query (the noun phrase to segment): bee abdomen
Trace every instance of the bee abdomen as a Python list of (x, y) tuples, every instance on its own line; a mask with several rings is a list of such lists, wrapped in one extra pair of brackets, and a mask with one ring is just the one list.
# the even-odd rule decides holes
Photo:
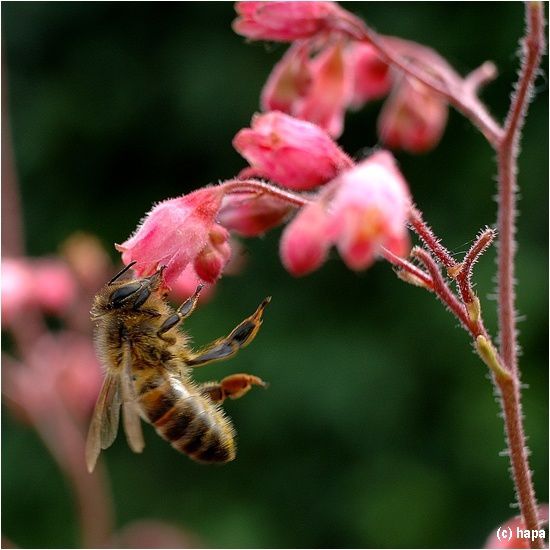
[(186, 387), (179, 380), (172, 378), (162, 380), (158, 386), (151, 382), (146, 383), (143, 387), (139, 398), (143, 410), (148, 419), (155, 427), (160, 436), (171, 442), (172, 446), (179, 451), (200, 462), (216, 462), (221, 463), (233, 460), (236, 454), (233, 430), (230, 422), (216, 406), (205, 397), (199, 394), (193, 386)]

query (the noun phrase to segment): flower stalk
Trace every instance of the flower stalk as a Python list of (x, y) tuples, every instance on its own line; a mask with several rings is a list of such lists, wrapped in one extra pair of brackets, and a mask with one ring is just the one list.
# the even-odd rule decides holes
[[(544, 11), (542, 2), (528, 1), (526, 5), (526, 34), (522, 44), (522, 66), (504, 127), (504, 135), (497, 146), (498, 178), (498, 227), (499, 235), (498, 258), (498, 278), (499, 330), (500, 352), (506, 369), (511, 375), (510, 380), (495, 378), (500, 391), (513, 477), (520, 509), (527, 529), (536, 530), (539, 525), (536, 500), (528, 458), (528, 451), (523, 427), (520, 386), (520, 374), (517, 362), (518, 345), (515, 314), (514, 267), (516, 222), (517, 161), (521, 134), (538, 69), (545, 46), (544, 29)], [(536, 539), (531, 542), (533, 548), (543, 548), (543, 540)]]

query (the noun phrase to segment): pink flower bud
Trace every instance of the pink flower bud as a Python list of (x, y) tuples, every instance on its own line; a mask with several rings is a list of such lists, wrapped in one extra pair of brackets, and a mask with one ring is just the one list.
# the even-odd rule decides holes
[(204, 281), (208, 283), (213, 283), (220, 277), (223, 270), (231, 255), (231, 248), (228, 241), (229, 237), (229, 233), (225, 228), (218, 224), (214, 224), (211, 228), (208, 237), (208, 242), (194, 260), (193, 266), (198, 276)]
[(378, 121), (378, 132), (381, 140), (390, 148), (401, 149), (414, 153), (420, 153), (425, 152), (435, 147), (441, 138), (447, 121), (448, 109), (446, 102), (422, 84), (415, 80), (404, 78), (384, 105)]
[(408, 242), (406, 226), (410, 205), (410, 197), (407, 185), (398, 170), (390, 153), (381, 150), (340, 176), (339, 185), (331, 205), (332, 233), (339, 251), (346, 264), (353, 270), (362, 270), (369, 266), (374, 260), (381, 246), (390, 247), (395, 253), (402, 252), (406, 249)]
[(311, 73), (309, 63), (309, 44), (298, 42), (291, 46), (280, 61), (274, 67), (262, 91), (261, 98), (261, 106), (263, 111), (281, 111), (293, 115), (297, 109), (299, 104), (308, 92), (311, 82)]
[(294, 1), (282, 2), (260, 1), (236, 2), (235, 6), (238, 16), (233, 23), (234, 31), (253, 40), (290, 41), (310, 37), (322, 31), (334, 30), (339, 28), (339, 23), (351, 17), (334, 2), (324, 1)]
[(312, 80), (306, 97), (293, 114), (299, 118), (315, 123), (336, 139), (342, 134), (345, 112), (351, 93), (351, 74), (347, 69), (344, 57), (344, 50), (340, 42), (326, 48), (311, 61)]
[(389, 65), (383, 61), (375, 49), (371, 44), (354, 42), (348, 45), (346, 52), (346, 58), (353, 83), (350, 103), (353, 108), (359, 108), (366, 102), (383, 97), (390, 91), (391, 85), (391, 77)]
[(264, 177), (294, 190), (307, 190), (331, 180), (343, 169), (353, 164), (349, 158), (323, 130), (311, 123), (299, 120), (279, 112), (274, 112), (255, 115), (252, 120), (252, 127), (241, 130), (233, 140), (234, 148)]
[[(137, 261), (134, 271), (140, 276), (151, 275), (159, 265), (167, 265), (164, 275), (167, 284), (171, 284), (190, 262), (194, 261), (204, 251), (205, 257), (213, 246), (211, 232), (220, 233), (214, 227), (216, 217), (220, 207), (224, 191), (221, 187), (206, 187), (181, 197), (164, 201), (158, 204), (148, 213), (132, 236), (121, 245), (114, 245), (122, 254), (122, 259), (125, 264)], [(202, 273), (209, 275), (207, 281), (218, 277), (223, 267), (220, 263), (217, 269), (205, 269), (207, 261), (203, 259), (199, 263)], [(214, 278), (213, 272), (218, 272)]]
[(227, 195), (224, 199), (223, 204), (218, 216), (218, 221), (226, 228), (231, 231), (246, 237), (250, 237), (260, 235), (283, 222), (293, 208), (289, 205), (269, 195), (248, 193), (246, 194), (235, 194)]
[(283, 265), (293, 276), (303, 276), (319, 268), (325, 262), (331, 244), (329, 219), (322, 201), (318, 200), (305, 207), (286, 228), (282, 235), (280, 245), (280, 254)]

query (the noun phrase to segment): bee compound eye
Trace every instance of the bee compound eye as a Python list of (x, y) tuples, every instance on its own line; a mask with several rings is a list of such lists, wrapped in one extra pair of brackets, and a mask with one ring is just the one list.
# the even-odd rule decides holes
[(109, 302), (112, 307), (117, 307), (121, 305), (131, 296), (137, 292), (142, 288), (142, 282), (133, 282), (135, 283), (130, 283), (119, 288), (112, 292), (109, 299)]

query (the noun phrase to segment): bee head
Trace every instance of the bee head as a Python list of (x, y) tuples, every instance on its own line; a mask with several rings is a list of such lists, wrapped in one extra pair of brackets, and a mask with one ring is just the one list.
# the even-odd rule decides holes
[(162, 282), (162, 276), (165, 266), (161, 266), (154, 274), (149, 277), (120, 282), (116, 282), (118, 278), (130, 268), (135, 262), (127, 266), (110, 281), (101, 293), (97, 296), (91, 313), (93, 318), (99, 317), (114, 310), (137, 310), (146, 302), (150, 295), (160, 287)]

